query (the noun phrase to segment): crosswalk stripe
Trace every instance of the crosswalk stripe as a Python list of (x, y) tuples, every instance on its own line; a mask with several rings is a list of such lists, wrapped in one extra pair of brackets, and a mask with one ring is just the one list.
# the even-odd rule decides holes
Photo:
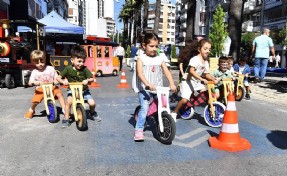
[(193, 130), (188, 133), (178, 136), (175, 136), (176, 139), (180, 139), (181, 140), (189, 138), (194, 135), (195, 135), (204, 131), (206, 131), (206, 128), (198, 128), (194, 130)]

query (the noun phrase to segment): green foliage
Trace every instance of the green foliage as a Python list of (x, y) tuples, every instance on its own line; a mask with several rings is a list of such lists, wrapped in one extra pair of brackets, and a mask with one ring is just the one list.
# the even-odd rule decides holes
[(282, 40), (281, 40), (280, 44), (283, 48), (283, 46), (287, 46), (287, 25), (279, 32), (279, 36), (280, 36)]
[(226, 16), (225, 12), (224, 12), (222, 7), (219, 5), (216, 10), (213, 16), (213, 21), (209, 36), (210, 39), (212, 43), (212, 48), (211, 55), (216, 56), (220, 56), (222, 55), (223, 45), (225, 40), (228, 35), (227, 29), (227, 25), (224, 22), (224, 20)]
[(126, 50), (125, 56), (126, 58), (130, 58), (131, 54), (131, 48), (129, 44)]
[(176, 51), (176, 46), (174, 44), (172, 47), (171, 54), (172, 59), (173, 58), (177, 58)]
[(254, 32), (249, 32), (242, 34), (241, 39), (241, 51), (244, 51), (249, 57), (251, 54), (252, 45), (254, 38), (255, 40), (256, 34)]

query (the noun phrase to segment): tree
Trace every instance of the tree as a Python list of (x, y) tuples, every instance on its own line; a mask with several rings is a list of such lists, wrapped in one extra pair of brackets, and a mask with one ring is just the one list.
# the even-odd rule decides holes
[(211, 55), (215, 56), (217, 57), (222, 55), (223, 45), (223, 44), (225, 40), (228, 35), (227, 30), (227, 26), (224, 22), (225, 17), (226, 15), (221, 6), (219, 5), (216, 10), (213, 16), (213, 21), (209, 36), (210, 39), (212, 43), (212, 48)]
[(171, 58), (177, 58), (176, 50), (176, 46), (174, 44), (172, 47), (171, 54)]
[(242, 28), (242, 16), (243, 12), (244, 4), (246, 1), (247, 0), (230, 0), (229, 10), (228, 27), (228, 32), (230, 33), (231, 43), (230, 52), (233, 57), (235, 61), (239, 59), (240, 49), (241, 38)]
[(283, 46), (281, 47), (287, 46), (287, 24), (279, 33), (279, 35), (281, 39), (280, 45)]
[[(256, 36), (254, 32), (249, 32), (242, 34), (241, 39), (241, 48), (242, 54), (243, 52), (246, 56), (250, 56), (251, 54), (252, 45), (253, 41), (254, 40)], [(241, 57), (243, 57), (242, 55)]]
[(194, 31), (194, 23), (195, 17), (196, 5), (197, 1), (190, 1), (188, 2), (188, 1), (186, 2), (188, 7), (187, 12), (187, 19), (186, 24), (187, 22), (186, 33), (186, 39), (184, 40), (189, 41), (193, 39)]
[(145, 0), (137, 0), (133, 6), (134, 6), (134, 28), (133, 32), (134, 30), (133, 38), (134, 36), (132, 43), (138, 42), (140, 38), (142, 32), (141, 29), (141, 15), (142, 17), (141, 9), (144, 2), (143, 1)]
[(161, 0), (156, 0), (156, 5), (155, 16), (154, 29), (154, 33), (158, 34), (159, 23), (160, 19)]
[(128, 46), (125, 53), (125, 58), (130, 58), (131, 52), (131, 48), (129, 44)]
[(123, 39), (124, 39), (122, 43), (122, 45), (125, 49), (128, 43), (129, 43), (129, 39), (130, 37), (128, 35), (128, 26), (130, 19), (131, 18), (133, 9), (131, 5), (130, 1), (127, 2), (123, 5), (119, 15), (118, 17), (120, 22), (123, 21), (124, 25), (123, 34)]
[(148, 13), (149, 4), (149, 0), (145, 0), (144, 5), (143, 20), (143, 33), (145, 34), (148, 27), (147, 25)]

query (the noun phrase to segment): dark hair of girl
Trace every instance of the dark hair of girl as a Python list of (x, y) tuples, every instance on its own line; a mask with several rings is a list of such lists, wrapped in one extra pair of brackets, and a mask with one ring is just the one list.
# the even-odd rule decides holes
[(195, 56), (198, 55), (198, 41), (196, 40), (188, 40), (190, 41), (186, 41), (186, 45), (181, 49), (179, 56), (178, 62), (181, 63), (182, 63), (187, 66), (188, 64), (190, 59)]
[(143, 38), (143, 42), (141, 43), (149, 44), (151, 40), (155, 40), (159, 41), (159, 38), (157, 34), (153, 33), (146, 33)]

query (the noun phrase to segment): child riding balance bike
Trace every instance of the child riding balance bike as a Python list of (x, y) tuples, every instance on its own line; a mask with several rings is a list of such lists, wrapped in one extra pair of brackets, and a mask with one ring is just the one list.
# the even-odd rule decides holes
[[(89, 71), (87, 67), (84, 66), (86, 56), (86, 52), (84, 48), (78, 45), (77, 45), (72, 48), (71, 53), (71, 59), (72, 65), (67, 66), (61, 73), (57, 78), (57, 79), (61, 84), (68, 85), (73, 82), (81, 82), (83, 85), (83, 89), (82, 93), (83, 99), (87, 101), (90, 107), (90, 115), (91, 119), (100, 122), (102, 118), (100, 118), (95, 110), (96, 105), (89, 91), (88, 84), (89, 83), (93, 82), (93, 74)], [(70, 112), (70, 108), (73, 102), (72, 93), (72, 92), (69, 87), (66, 101), (65, 112), (65, 118), (62, 122), (62, 128), (68, 127), (70, 124), (69, 120)], [(66, 78), (67, 79), (62, 79), (62, 78)]]
[[(167, 65), (165, 64), (164, 59), (157, 55), (157, 50), (159, 43), (160, 39), (158, 37), (155, 33), (146, 33), (143, 39), (142, 46), (145, 52), (145, 53), (140, 55), (137, 60), (136, 67), (135, 82), (133, 82), (133, 87), (134, 91), (138, 93), (139, 100), (140, 106), (138, 113), (138, 118), (136, 122), (134, 137), (134, 141), (144, 141), (144, 127), (146, 120), (146, 118), (150, 104), (149, 102), (153, 96), (150, 92), (151, 91), (156, 91), (156, 87), (163, 87), (163, 72), (167, 78), (169, 82), (171, 91), (176, 91), (176, 87), (172, 79), (172, 76), (168, 69)], [(167, 143), (173, 140), (172, 135), (171, 138), (168, 138)], [(150, 90), (150, 91), (145, 91), (145, 87), (149, 87)], [(171, 129), (174, 130), (176, 129)], [(174, 133), (175, 135), (175, 130)]]
[[(203, 97), (205, 99), (201, 99), (200, 102), (205, 102), (206, 100), (207, 94), (205, 85), (209, 84), (208, 83), (208, 80), (211, 81), (216, 84), (219, 82), (209, 74), (209, 64), (207, 60), (211, 49), (211, 42), (205, 39), (203, 39), (199, 41), (198, 46), (198, 55), (190, 59), (187, 78), (183, 78), (181, 85), (180, 91), (183, 98), (179, 101), (174, 110), (171, 114), (175, 119), (182, 108), (186, 114), (188, 118), (192, 117), (194, 110), (189, 100), (190, 100), (191, 96)], [(213, 109), (213, 106), (210, 106), (211, 109)], [(201, 96), (204, 95), (205, 93), (205, 96)], [(182, 113), (179, 114), (182, 115)]]
[(28, 111), (25, 113), (24, 118), (29, 119), (33, 118), (33, 116), (35, 113), (36, 106), (44, 99), (44, 103), (46, 110), (47, 117), (50, 123), (53, 123), (58, 122), (59, 118), (59, 114), (57, 113), (57, 109), (55, 105), (54, 95), (58, 99), (62, 109), (65, 107), (64, 98), (62, 93), (60, 89), (56, 86), (54, 86), (54, 82), (55, 84), (59, 83), (56, 80), (56, 79), (58, 75), (54, 68), (45, 64), (46, 62), (46, 56), (44, 52), (40, 50), (35, 50), (30, 53), (31, 62), (35, 64), (36, 68), (32, 72), (29, 81), (29, 86), (35, 86), (35, 93), (32, 99), (32, 104)]

